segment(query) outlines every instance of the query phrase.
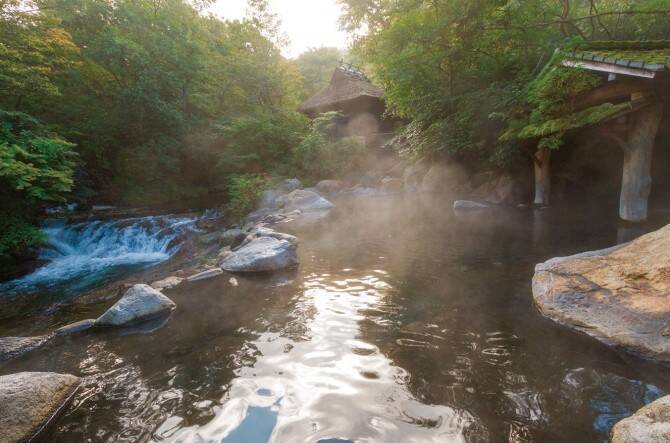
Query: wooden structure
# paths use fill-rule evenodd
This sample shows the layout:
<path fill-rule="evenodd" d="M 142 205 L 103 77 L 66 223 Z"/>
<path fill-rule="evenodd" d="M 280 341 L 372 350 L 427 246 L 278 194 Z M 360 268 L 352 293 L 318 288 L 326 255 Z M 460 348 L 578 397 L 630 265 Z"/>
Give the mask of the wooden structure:
<path fill-rule="evenodd" d="M 384 117 L 385 107 L 383 99 L 383 90 L 370 82 L 360 69 L 350 64 L 341 62 L 335 69 L 330 82 L 328 86 L 308 99 L 300 106 L 299 111 L 311 118 L 315 118 L 320 114 L 325 112 L 336 111 L 342 115 L 338 118 L 334 136 L 338 138 L 351 137 L 364 137 L 367 146 L 378 147 L 391 136 L 394 128 L 394 121 Z"/>
<path fill-rule="evenodd" d="M 572 119 L 576 123 L 572 126 L 568 125 L 564 130 L 572 130 L 587 126 L 597 126 L 598 134 L 623 150 L 624 156 L 619 208 L 619 214 L 622 220 L 637 222 L 646 220 L 648 213 L 648 199 L 651 188 L 651 171 L 652 153 L 657 132 L 662 119 L 663 105 L 670 90 L 670 41 L 651 42 L 595 42 L 588 50 L 563 54 L 560 62 L 562 66 L 577 69 L 584 69 L 602 74 L 608 81 L 579 97 L 576 113 L 563 119 L 563 123 Z M 539 148 L 535 153 L 535 204 L 549 205 L 551 186 L 550 166 L 551 150 Z M 597 115 L 597 118 L 584 118 L 589 115 Z"/>

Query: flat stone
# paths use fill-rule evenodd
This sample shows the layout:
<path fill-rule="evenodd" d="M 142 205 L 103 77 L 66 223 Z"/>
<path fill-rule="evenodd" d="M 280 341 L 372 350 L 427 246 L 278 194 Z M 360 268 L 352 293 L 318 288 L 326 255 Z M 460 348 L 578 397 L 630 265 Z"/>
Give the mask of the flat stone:
<path fill-rule="evenodd" d="M 298 263 L 295 245 L 284 239 L 279 239 L 267 236 L 263 236 L 254 239 L 250 242 L 239 249 L 224 257 L 220 262 L 221 268 L 227 271 L 234 272 L 259 272 L 274 271 L 291 267 Z"/>
<path fill-rule="evenodd" d="M 665 443 L 670 441 L 670 396 L 665 396 L 643 407 L 633 415 L 616 423 L 612 430 L 612 443 Z"/>
<path fill-rule="evenodd" d="M 171 276 L 164 279 L 151 283 L 151 287 L 159 291 L 172 288 L 182 283 L 184 279 L 176 276 Z"/>
<path fill-rule="evenodd" d="M 0 362 L 10 360 L 40 347 L 53 338 L 53 334 L 33 337 L 4 337 L 0 338 Z"/>
<path fill-rule="evenodd" d="M 33 441 L 52 423 L 59 414 L 63 412 L 73 397 L 80 384 L 80 379 L 74 375 L 43 372 L 21 372 L 0 377 L 0 432 L 0 441 L 7 443 L 13 443 Z"/>
<path fill-rule="evenodd" d="M 86 319 L 58 328 L 55 332 L 55 334 L 60 335 L 69 335 L 82 332 L 89 329 L 94 326 L 95 319 Z"/>
<path fill-rule="evenodd" d="M 670 225 L 659 230 L 645 235 L 629 243 L 597 251 L 586 252 L 568 257 L 554 258 L 536 266 L 533 281 L 533 295 L 537 306 L 544 315 L 562 324 L 590 335 L 609 345 L 646 357 L 666 362 L 670 361 Z"/>
<path fill-rule="evenodd" d="M 489 205 L 473 201 L 467 200 L 456 200 L 453 205 L 453 209 L 458 210 L 484 209 L 489 208 Z"/>
<path fill-rule="evenodd" d="M 124 294 L 122 298 L 118 301 L 94 322 L 96 327 L 121 327 L 128 326 L 159 317 L 167 314 L 176 308 L 174 303 L 160 292 L 149 286 L 144 284 L 138 284 L 133 286 Z"/>
<path fill-rule="evenodd" d="M 217 267 L 218 268 L 215 268 L 209 269 L 191 276 L 186 279 L 190 282 L 207 279 L 215 277 L 219 275 L 223 274 L 223 270 Z"/>

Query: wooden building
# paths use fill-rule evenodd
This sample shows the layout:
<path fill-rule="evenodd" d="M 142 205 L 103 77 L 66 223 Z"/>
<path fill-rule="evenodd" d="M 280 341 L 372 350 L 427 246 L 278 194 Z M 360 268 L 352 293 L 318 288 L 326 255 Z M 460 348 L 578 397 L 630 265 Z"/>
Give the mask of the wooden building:
<path fill-rule="evenodd" d="M 366 145 L 370 147 L 377 147 L 390 138 L 394 129 L 395 121 L 384 117 L 385 107 L 382 89 L 375 85 L 355 66 L 341 62 L 335 69 L 329 85 L 308 99 L 300 106 L 299 111 L 311 118 L 314 118 L 323 113 L 333 111 L 340 112 L 340 117 L 338 119 L 334 136 L 338 138 L 351 137 L 364 137 Z"/>
<path fill-rule="evenodd" d="M 603 83 L 578 97 L 575 113 L 534 127 L 521 129 L 519 139 L 546 137 L 558 132 L 568 133 L 580 130 L 593 131 L 592 136 L 603 138 L 614 149 L 621 149 L 623 153 L 623 167 L 619 200 L 619 214 L 621 219 L 633 222 L 645 221 L 648 215 L 648 202 L 652 181 L 651 177 L 652 155 L 657 133 L 662 122 L 664 105 L 669 102 L 670 82 L 670 41 L 648 42 L 593 42 L 587 49 L 561 54 L 559 63 L 564 67 L 587 70 L 603 76 Z M 534 156 L 535 186 L 535 204 L 549 205 L 551 189 L 551 163 L 552 149 L 537 149 Z"/>

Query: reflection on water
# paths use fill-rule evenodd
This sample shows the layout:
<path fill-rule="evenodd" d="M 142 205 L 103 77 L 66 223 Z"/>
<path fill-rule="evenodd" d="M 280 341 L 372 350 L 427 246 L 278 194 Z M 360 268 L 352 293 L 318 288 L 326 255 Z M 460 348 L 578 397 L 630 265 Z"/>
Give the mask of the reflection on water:
<path fill-rule="evenodd" d="M 568 331 L 539 316 L 532 303 L 530 284 L 534 264 L 551 256 L 611 245 L 617 240 L 617 225 L 593 222 L 593 213 L 569 217 L 565 211 L 494 212 L 454 216 L 437 202 L 410 199 L 366 201 L 353 208 L 343 208 L 321 226 L 301 229 L 300 269 L 285 274 L 237 278 L 231 283 L 230 276 L 187 284 L 166 292 L 179 306 L 166 326 L 151 333 L 109 334 L 59 338 L 42 350 L 0 367 L 1 374 L 23 370 L 51 370 L 84 375 L 84 385 L 67 414 L 60 420 L 52 441 L 307 442 L 455 442 L 505 441 L 572 442 L 606 441 L 611 424 L 664 393 L 670 387 L 665 369 L 623 357 L 590 339 Z M 52 324 L 95 315 L 105 306 L 92 306 L 87 312 L 63 311 Z M 44 326 L 35 321 L 25 335 L 43 332 Z"/>

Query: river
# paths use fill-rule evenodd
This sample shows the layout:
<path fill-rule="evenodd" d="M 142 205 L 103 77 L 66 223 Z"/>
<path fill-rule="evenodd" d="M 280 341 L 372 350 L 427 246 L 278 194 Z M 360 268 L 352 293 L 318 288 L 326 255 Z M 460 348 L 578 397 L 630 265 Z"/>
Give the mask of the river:
<path fill-rule="evenodd" d="M 29 370 L 65 372 L 85 377 L 71 408 L 61 417 L 48 441 L 63 442 L 93 441 L 266 442 L 590 442 L 607 441 L 609 429 L 618 420 L 670 390 L 667 369 L 619 353 L 541 317 L 533 305 L 530 283 L 534 265 L 551 257 L 605 247 L 639 234 L 610 220 L 602 209 L 499 209 L 456 215 L 445 201 L 409 196 L 341 204 L 325 222 L 301 228 L 285 227 L 300 238 L 300 267 L 294 271 L 264 276 L 223 276 L 210 280 L 183 284 L 165 292 L 179 307 L 164 327 L 58 338 L 46 346 L 0 367 L 0 374 Z M 38 314 L 21 325 L 21 335 L 40 334 L 67 323 L 100 314 L 109 303 L 71 305 Z M 0 335 L 18 334 L 17 328 L 0 326 Z"/>

